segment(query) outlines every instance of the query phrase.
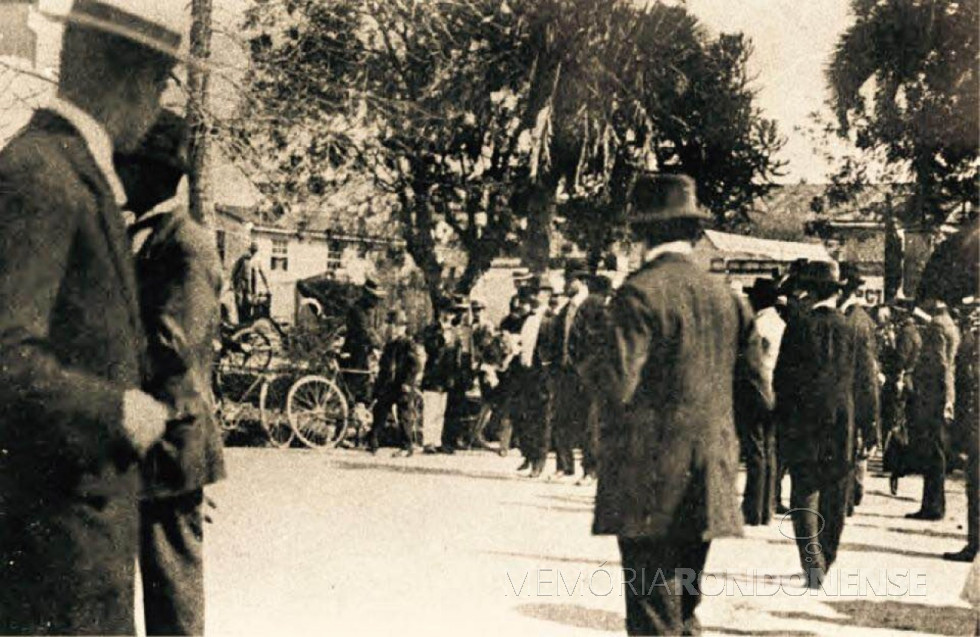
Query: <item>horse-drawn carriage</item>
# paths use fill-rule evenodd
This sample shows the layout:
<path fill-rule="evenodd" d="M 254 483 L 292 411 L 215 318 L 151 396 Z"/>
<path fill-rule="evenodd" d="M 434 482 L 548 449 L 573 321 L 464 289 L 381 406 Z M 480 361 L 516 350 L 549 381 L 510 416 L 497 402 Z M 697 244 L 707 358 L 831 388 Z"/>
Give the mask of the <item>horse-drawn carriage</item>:
<path fill-rule="evenodd" d="M 367 409 L 358 408 L 347 382 L 353 375 L 370 374 L 369 370 L 343 369 L 340 349 L 343 336 L 343 309 L 359 292 L 358 286 L 323 278 L 313 284 L 305 281 L 296 286 L 303 298 L 298 301 L 299 306 L 315 308 L 315 321 L 300 328 L 287 331 L 265 311 L 249 324 L 223 327 L 213 375 L 213 383 L 218 415 L 223 428 L 228 433 L 259 428 L 271 446 L 286 447 L 295 441 L 309 448 L 322 449 L 342 444 L 351 435 L 359 437 L 368 424 Z"/>

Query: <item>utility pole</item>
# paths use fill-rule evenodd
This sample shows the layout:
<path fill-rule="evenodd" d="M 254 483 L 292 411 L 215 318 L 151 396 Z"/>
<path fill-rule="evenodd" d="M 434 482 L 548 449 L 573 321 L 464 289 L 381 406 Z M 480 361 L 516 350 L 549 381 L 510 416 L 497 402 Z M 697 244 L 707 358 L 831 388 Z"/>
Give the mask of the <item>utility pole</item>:
<path fill-rule="evenodd" d="M 189 179 L 189 211 L 194 218 L 212 227 L 214 223 L 214 209 L 211 168 L 209 159 L 210 141 L 209 135 L 210 127 L 207 110 L 209 90 L 209 72 L 208 63 L 210 58 L 212 33 L 212 0 L 191 0 L 191 13 L 190 54 L 194 62 L 188 70 L 188 96 L 187 115 L 188 119 L 190 172 Z"/>

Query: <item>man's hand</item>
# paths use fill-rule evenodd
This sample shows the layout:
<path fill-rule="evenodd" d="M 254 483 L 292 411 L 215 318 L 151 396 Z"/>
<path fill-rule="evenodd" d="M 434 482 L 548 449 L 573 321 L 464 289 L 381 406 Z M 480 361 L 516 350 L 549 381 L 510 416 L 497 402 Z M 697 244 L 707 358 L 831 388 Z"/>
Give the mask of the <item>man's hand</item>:
<path fill-rule="evenodd" d="M 123 427 L 141 459 L 153 444 L 163 438 L 166 430 L 166 424 L 169 417 L 169 408 L 140 390 L 127 390 L 123 398 Z"/>

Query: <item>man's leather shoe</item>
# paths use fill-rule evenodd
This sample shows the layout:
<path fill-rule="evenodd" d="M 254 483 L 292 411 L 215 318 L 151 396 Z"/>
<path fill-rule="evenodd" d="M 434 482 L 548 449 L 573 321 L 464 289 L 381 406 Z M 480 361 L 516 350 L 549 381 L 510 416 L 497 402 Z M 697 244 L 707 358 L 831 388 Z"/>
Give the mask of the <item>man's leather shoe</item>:
<path fill-rule="evenodd" d="M 889 477 L 889 489 L 892 496 L 896 496 L 898 491 L 899 477 L 894 475 Z"/>
<path fill-rule="evenodd" d="M 906 514 L 904 518 L 908 519 L 930 521 L 938 521 L 943 519 L 944 515 L 936 512 L 926 512 L 921 510 L 914 513 Z"/>
<path fill-rule="evenodd" d="M 943 559 L 948 561 L 961 562 L 966 562 L 968 563 L 973 562 L 977 555 L 979 549 L 968 546 L 958 552 L 952 553 L 948 552 L 943 554 Z"/>
<path fill-rule="evenodd" d="M 518 472 L 526 470 L 531 468 L 531 462 L 529 459 L 525 458 L 521 465 L 517 468 Z"/>

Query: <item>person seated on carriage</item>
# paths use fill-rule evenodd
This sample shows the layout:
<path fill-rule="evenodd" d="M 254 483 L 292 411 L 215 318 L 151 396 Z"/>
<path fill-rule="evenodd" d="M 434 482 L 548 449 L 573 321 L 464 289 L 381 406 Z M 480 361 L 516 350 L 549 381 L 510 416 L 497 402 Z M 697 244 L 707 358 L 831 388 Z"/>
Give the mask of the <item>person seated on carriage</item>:
<path fill-rule="evenodd" d="M 373 421 L 369 441 L 369 448 L 372 453 L 376 453 L 393 406 L 396 410 L 398 425 L 397 438 L 403 449 L 396 455 L 411 456 L 420 433 L 418 429 L 420 416 L 421 382 L 425 365 L 425 352 L 423 347 L 415 342 L 408 333 L 408 321 L 406 313 L 402 310 L 389 312 L 389 323 L 391 331 L 391 338 L 382 351 L 374 393 Z"/>

